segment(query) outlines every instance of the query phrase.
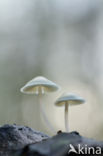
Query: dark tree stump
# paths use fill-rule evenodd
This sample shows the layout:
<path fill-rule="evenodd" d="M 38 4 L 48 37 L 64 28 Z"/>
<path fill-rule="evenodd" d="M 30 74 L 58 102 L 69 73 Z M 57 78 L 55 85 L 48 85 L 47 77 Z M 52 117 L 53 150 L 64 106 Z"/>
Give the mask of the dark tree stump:
<path fill-rule="evenodd" d="M 15 125 L 5 125 L 1 127 L 0 128 L 0 156 L 9 156 L 11 152 L 11 151 L 15 151 L 19 149 L 21 149 L 25 146 L 32 143 L 36 143 L 48 138 L 48 136 L 40 132 L 35 131 L 32 129 L 28 127 L 22 126 L 18 126 L 14 124 Z"/>
<path fill-rule="evenodd" d="M 84 148 L 83 149 L 82 152 L 84 152 L 83 155 L 87 155 L 89 153 L 85 154 L 85 150 L 84 147 L 93 147 L 95 151 L 94 152 L 97 150 L 97 147 L 101 148 L 101 154 L 93 153 L 93 151 L 91 151 L 89 155 L 91 155 L 92 156 L 103 155 L 103 142 L 101 141 L 96 141 L 96 140 L 83 137 L 77 132 L 66 133 L 62 133 L 61 131 L 56 135 L 52 137 L 48 137 L 48 136 L 40 132 L 38 132 L 28 127 L 13 125 L 5 125 L 2 127 L 0 127 L 0 156 L 69 156 L 78 155 L 78 146 L 79 145 Z M 71 150 L 72 150 L 69 154 L 68 152 Z M 76 154 L 73 150 L 74 150 L 77 152 Z M 82 153 L 79 154 L 80 155 L 82 155 Z"/>
<path fill-rule="evenodd" d="M 99 147 L 101 148 L 101 154 L 102 156 L 103 154 L 103 142 L 96 141 L 92 139 L 87 138 L 80 136 L 78 132 L 72 132 L 70 133 L 60 133 L 55 136 L 51 137 L 53 138 L 48 138 L 47 140 L 39 142 L 40 143 L 32 144 L 27 146 L 23 149 L 22 150 L 20 156 L 66 156 L 81 155 L 90 155 L 97 156 L 96 151 L 98 146 Z M 87 154 L 85 154 L 85 150 L 83 149 L 82 151 L 83 153 L 78 154 L 78 144 L 80 144 L 80 146 L 84 148 L 86 146 L 95 148 L 94 149 L 94 154 L 92 150 L 91 150 L 89 154 L 88 153 L 86 150 Z M 72 144 L 77 153 L 72 152 L 68 153 L 70 149 L 73 149 L 69 146 L 71 146 Z M 99 156 L 100 156 L 100 154 L 98 154 Z"/>

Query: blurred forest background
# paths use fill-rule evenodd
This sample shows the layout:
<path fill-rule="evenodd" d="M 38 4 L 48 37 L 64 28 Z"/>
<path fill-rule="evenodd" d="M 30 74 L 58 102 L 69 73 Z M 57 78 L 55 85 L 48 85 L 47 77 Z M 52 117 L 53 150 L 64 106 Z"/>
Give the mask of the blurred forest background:
<path fill-rule="evenodd" d="M 56 130 L 65 130 L 64 125 L 64 107 L 59 108 L 54 105 L 55 100 L 65 91 L 77 93 L 85 98 L 87 102 L 83 105 L 75 107 L 70 107 L 70 131 L 76 130 L 85 136 L 92 137 L 103 140 L 103 0 L 0 0 L 0 125 L 9 123 L 12 124 L 14 123 L 23 125 L 27 125 L 33 128 L 44 132 L 50 135 L 53 135 L 45 123 L 38 120 L 40 113 L 37 103 L 37 98 L 33 95 L 25 95 L 20 93 L 20 89 L 27 82 L 36 76 L 40 76 L 41 75 L 55 82 L 62 87 L 61 91 L 55 93 L 47 94 L 42 101 L 49 120 Z"/>

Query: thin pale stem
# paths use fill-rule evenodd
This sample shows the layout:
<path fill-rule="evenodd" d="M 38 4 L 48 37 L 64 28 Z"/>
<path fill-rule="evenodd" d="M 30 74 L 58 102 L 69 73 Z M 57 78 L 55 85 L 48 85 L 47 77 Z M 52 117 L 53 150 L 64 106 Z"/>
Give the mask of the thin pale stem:
<path fill-rule="evenodd" d="M 69 121 L 68 116 L 69 116 L 68 112 L 69 108 L 68 109 L 69 105 L 68 103 L 65 103 L 65 128 L 68 133 L 69 131 Z"/>
<path fill-rule="evenodd" d="M 46 115 L 45 110 L 45 104 L 44 106 L 41 100 L 42 99 L 42 95 L 44 95 L 44 92 L 43 87 L 41 93 L 38 94 L 38 98 L 40 110 L 40 117 L 44 117 L 43 118 L 48 127 L 51 131 L 53 133 L 55 133 L 55 131 L 53 127 L 49 121 Z"/>

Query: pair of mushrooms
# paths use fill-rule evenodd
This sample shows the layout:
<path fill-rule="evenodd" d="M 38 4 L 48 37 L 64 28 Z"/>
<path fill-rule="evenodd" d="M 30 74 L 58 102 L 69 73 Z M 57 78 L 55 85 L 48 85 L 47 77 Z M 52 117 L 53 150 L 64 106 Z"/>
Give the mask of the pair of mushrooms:
<path fill-rule="evenodd" d="M 53 130 L 53 129 L 49 122 L 47 118 L 44 110 L 42 106 L 41 101 L 42 95 L 46 94 L 44 93 L 53 92 L 59 90 L 60 88 L 57 84 L 41 76 L 39 76 L 35 78 L 30 81 L 23 87 L 22 87 L 20 91 L 23 93 L 30 94 L 34 94 L 38 96 L 38 98 L 42 114 L 44 119 L 50 128 Z M 86 101 L 83 98 L 75 94 L 72 94 L 66 93 L 64 94 L 57 99 L 55 103 L 56 106 L 65 106 L 65 128 L 67 132 L 69 132 L 69 128 L 68 113 L 69 106 L 72 105 L 82 104 Z"/>

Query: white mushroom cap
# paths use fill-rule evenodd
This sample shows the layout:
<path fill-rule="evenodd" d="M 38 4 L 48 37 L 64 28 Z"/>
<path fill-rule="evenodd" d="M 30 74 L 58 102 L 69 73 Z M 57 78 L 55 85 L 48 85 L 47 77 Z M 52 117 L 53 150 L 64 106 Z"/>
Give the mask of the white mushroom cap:
<path fill-rule="evenodd" d="M 27 94 L 37 94 L 37 91 L 41 91 L 42 88 L 43 90 L 43 92 L 53 92 L 59 90 L 60 87 L 58 85 L 51 81 L 41 76 L 37 76 L 39 77 L 36 77 L 30 81 L 23 87 L 22 87 L 20 91 Z"/>
<path fill-rule="evenodd" d="M 66 102 L 71 105 L 74 105 L 83 104 L 85 101 L 83 98 L 75 94 L 71 93 L 72 94 L 68 93 L 64 93 L 60 98 L 59 97 L 55 103 L 56 106 L 61 106 L 65 105 Z"/>

